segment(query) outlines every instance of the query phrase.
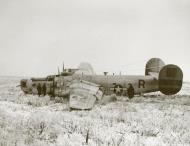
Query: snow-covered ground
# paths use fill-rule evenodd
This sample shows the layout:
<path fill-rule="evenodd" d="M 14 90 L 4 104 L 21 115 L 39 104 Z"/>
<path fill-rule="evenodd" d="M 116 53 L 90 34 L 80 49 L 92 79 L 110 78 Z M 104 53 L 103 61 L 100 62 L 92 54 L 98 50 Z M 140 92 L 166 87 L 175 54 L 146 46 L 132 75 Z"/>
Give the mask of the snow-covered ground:
<path fill-rule="evenodd" d="M 61 101 L 57 99 L 56 101 L 51 101 L 49 97 L 40 97 L 23 94 L 19 87 L 15 87 L 18 85 L 21 78 L 15 77 L 0 77 L 0 146 L 48 146 L 71 146 L 78 146 L 82 145 L 97 146 L 102 145 L 107 146 L 114 145 L 112 146 L 149 145 L 147 146 L 155 145 L 159 146 L 170 145 L 190 145 L 190 83 L 186 82 L 178 95 L 172 96 L 166 96 L 159 93 L 155 93 L 149 94 L 143 97 L 137 96 L 130 100 L 124 97 L 118 97 L 117 101 L 104 104 L 97 103 L 92 110 L 86 111 L 69 111 L 67 99 Z M 88 139 L 88 144 L 86 143 L 86 139 Z"/>

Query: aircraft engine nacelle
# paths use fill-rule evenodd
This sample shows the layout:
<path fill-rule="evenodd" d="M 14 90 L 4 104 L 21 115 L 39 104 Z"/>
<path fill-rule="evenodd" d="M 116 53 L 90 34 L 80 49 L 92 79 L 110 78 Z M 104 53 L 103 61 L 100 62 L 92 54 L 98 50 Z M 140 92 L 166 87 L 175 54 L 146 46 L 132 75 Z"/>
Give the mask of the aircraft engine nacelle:
<path fill-rule="evenodd" d="M 176 65 L 171 64 L 163 66 L 159 72 L 158 83 L 159 89 L 163 94 L 168 95 L 172 95 L 178 93 L 181 89 L 183 81 L 183 74 L 182 70 Z"/>

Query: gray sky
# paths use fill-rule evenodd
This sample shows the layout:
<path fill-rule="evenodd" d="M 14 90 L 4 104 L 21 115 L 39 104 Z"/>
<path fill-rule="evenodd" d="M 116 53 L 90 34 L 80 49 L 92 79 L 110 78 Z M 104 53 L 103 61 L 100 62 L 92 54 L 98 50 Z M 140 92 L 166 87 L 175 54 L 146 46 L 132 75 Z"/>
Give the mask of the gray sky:
<path fill-rule="evenodd" d="M 179 65 L 183 70 L 185 80 L 190 80 L 190 68 L 189 66 L 190 60 L 190 1 L 188 0 L 126 0 L 46 0 L 0 0 L 0 67 L 1 65 L 0 75 L 31 76 L 45 76 L 49 74 L 57 73 L 57 66 L 61 67 L 63 60 L 67 67 L 77 67 L 79 63 L 84 61 L 89 62 L 93 65 L 95 71 L 101 72 L 106 71 L 113 71 L 117 73 L 121 72 L 129 74 L 144 74 L 144 67 L 147 60 L 152 57 L 159 57 L 163 59 L 165 63 L 173 63 Z"/>

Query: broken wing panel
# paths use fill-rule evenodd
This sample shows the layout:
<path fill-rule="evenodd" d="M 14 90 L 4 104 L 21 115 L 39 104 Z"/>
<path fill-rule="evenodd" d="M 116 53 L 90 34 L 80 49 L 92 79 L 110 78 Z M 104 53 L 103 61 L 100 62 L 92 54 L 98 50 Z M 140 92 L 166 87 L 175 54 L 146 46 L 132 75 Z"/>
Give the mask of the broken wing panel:
<path fill-rule="evenodd" d="M 76 109 L 80 109 L 82 110 L 87 109 L 91 109 L 93 107 L 96 100 L 96 97 L 92 96 L 94 95 L 86 94 L 86 96 L 83 95 L 73 94 L 70 96 L 70 108 Z"/>
<path fill-rule="evenodd" d="M 101 90 L 100 90 L 98 85 L 89 82 L 83 81 L 74 81 L 70 86 L 70 95 L 69 104 L 70 108 L 77 109 L 91 109 L 93 107 L 96 100 L 97 99 L 101 99 L 101 98 L 103 94 Z"/>

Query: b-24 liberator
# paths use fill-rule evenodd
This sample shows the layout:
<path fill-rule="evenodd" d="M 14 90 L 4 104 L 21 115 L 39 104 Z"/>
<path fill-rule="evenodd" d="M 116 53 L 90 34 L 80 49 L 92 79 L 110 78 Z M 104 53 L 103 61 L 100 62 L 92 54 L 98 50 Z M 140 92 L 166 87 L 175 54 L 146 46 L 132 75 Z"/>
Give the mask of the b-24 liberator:
<path fill-rule="evenodd" d="M 63 72 L 59 73 L 56 75 L 51 75 L 44 78 L 40 78 L 22 79 L 20 82 L 21 88 L 25 94 L 38 94 L 38 87 L 41 86 L 42 93 L 45 85 L 45 94 L 55 97 L 55 96 L 62 97 L 69 97 L 69 104 L 70 108 L 77 109 L 91 109 L 96 101 L 102 99 L 103 95 L 110 95 L 114 94 L 118 96 L 125 96 L 131 99 L 134 95 L 138 94 L 142 94 L 152 92 L 159 91 L 166 95 L 171 95 L 175 94 L 179 92 L 182 86 L 183 80 L 183 73 L 181 69 L 177 65 L 171 64 L 165 65 L 161 59 L 157 58 L 151 58 L 147 63 L 145 67 L 145 75 L 108 75 L 105 71 L 104 75 L 96 75 L 93 70 L 90 64 L 86 63 L 82 63 L 77 69 L 66 69 L 65 70 L 63 66 Z"/>

